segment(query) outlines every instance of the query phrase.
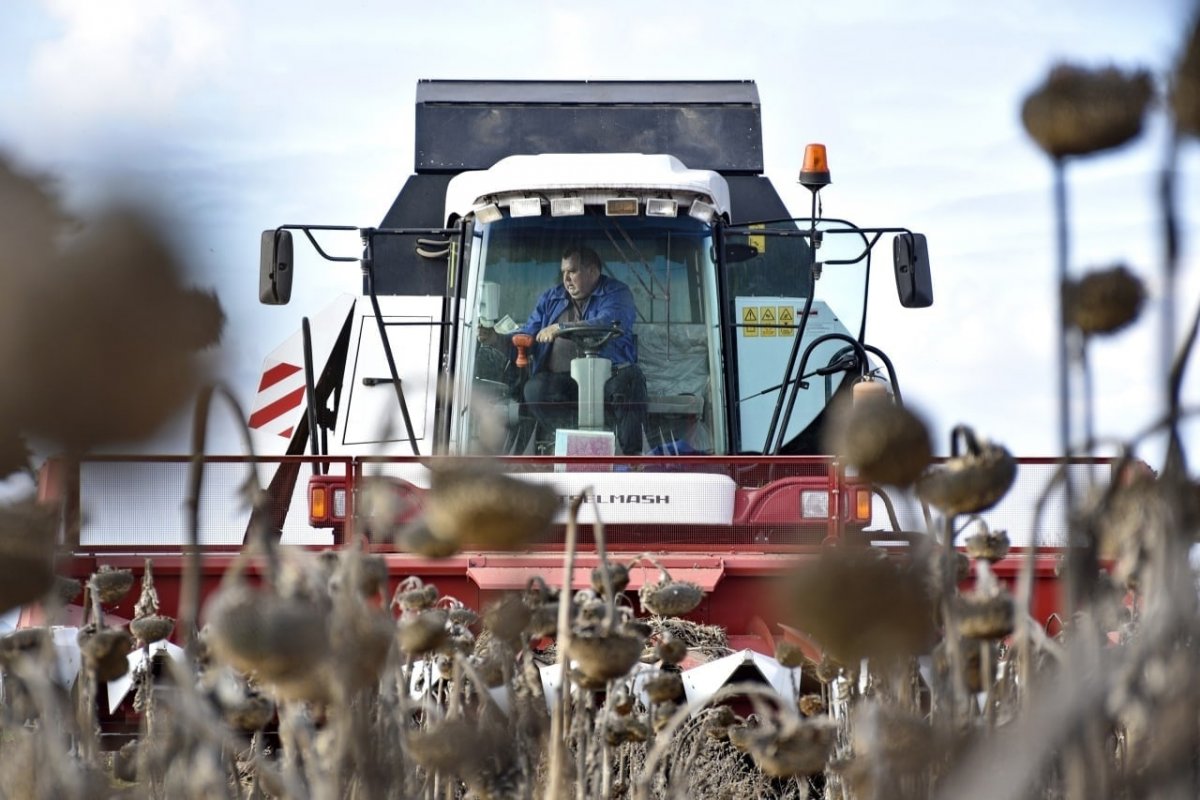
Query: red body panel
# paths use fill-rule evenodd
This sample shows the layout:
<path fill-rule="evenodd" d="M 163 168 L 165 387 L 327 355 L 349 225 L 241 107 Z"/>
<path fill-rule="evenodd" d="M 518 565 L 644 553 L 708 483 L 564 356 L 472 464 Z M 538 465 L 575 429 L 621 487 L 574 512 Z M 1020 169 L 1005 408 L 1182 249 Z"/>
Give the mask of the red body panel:
<path fill-rule="evenodd" d="M 677 579 L 696 582 L 708 593 L 691 620 L 721 626 L 740 642 L 770 654 L 783 629 L 774 585 L 790 573 L 797 562 L 814 557 L 824 545 L 861 530 L 851 523 L 853 492 L 863 485 L 846 481 L 838 462 L 827 458 L 781 457 L 691 458 L 667 463 L 660 459 L 607 459 L 631 469 L 644 469 L 648 487 L 652 487 L 654 471 L 727 471 L 737 482 L 732 524 L 651 526 L 634 524 L 605 526 L 610 558 L 627 563 L 648 552 Z M 416 576 L 477 610 L 504 592 L 520 589 L 536 574 L 552 586 L 561 585 L 563 527 L 559 525 L 548 540 L 523 553 L 463 553 L 444 560 L 430 560 L 379 546 L 372 549 L 387 555 L 392 590 L 405 577 Z M 146 558 L 153 558 L 156 586 L 165 613 L 175 613 L 186 558 L 183 547 L 144 543 L 135 545 L 78 548 L 75 556 L 61 565 L 66 573 L 84 580 L 101 565 L 128 568 L 140 577 Z M 1059 605 L 1057 572 L 1060 551 L 1041 547 L 1034 559 L 1033 615 L 1041 624 L 1050 624 Z M 64 520 L 79 519 L 79 479 L 56 461 L 43 468 L 39 498 L 65 500 Z M 213 591 L 239 551 L 237 544 L 201 548 L 201 595 Z M 590 586 L 590 573 L 598 560 L 591 527 L 583 525 L 571 585 L 574 590 Z M 801 519 L 799 497 L 804 490 L 828 490 L 830 516 L 823 520 Z M 1025 553 L 1018 549 L 993 567 L 996 575 L 1014 591 Z M 382 459 L 329 459 L 344 466 L 349 488 Z M 630 597 L 636 602 L 638 587 L 657 578 L 657 570 L 645 560 L 631 571 Z M 137 591 L 111 611 L 117 616 L 131 618 Z M 187 463 L 185 459 L 107 458 L 111 462 Z M 552 468 L 553 458 L 522 459 L 521 466 Z M 302 466 L 315 460 L 304 456 L 264 459 Z M 219 456 L 208 461 L 244 468 L 244 459 Z M 327 485 L 339 484 L 342 478 L 325 474 L 315 479 Z M 355 492 L 348 492 L 347 507 L 352 514 Z M 1045 459 L 1029 462 L 1035 465 L 1053 464 Z M 303 478 L 296 489 L 306 492 Z"/>

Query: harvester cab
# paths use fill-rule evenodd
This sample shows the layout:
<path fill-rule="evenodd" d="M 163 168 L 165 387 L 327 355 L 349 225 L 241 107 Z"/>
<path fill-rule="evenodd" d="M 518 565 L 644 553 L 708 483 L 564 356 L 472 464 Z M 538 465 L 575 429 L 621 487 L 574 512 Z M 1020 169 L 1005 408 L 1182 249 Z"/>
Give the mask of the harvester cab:
<path fill-rule="evenodd" d="M 823 413 L 840 387 L 875 374 L 882 361 L 893 395 L 899 393 L 887 356 L 864 341 L 871 253 L 883 235 L 891 233 L 900 303 L 916 308 L 933 302 L 925 237 L 902 228 L 865 228 L 820 214 L 819 191 L 830 179 L 823 145 L 809 146 L 800 179 L 812 196 L 812 216 L 793 219 L 763 172 L 757 87 L 751 82 L 575 83 L 423 81 L 418 85 L 416 171 L 379 227 L 359 229 L 330 226 L 287 226 L 264 232 L 259 299 L 268 304 L 287 303 L 294 267 L 292 231 L 301 232 L 324 258 L 361 264 L 364 297 L 337 301 L 304 338 L 268 359 L 252 425 L 271 452 L 286 440 L 289 452 L 342 453 L 656 456 L 818 453 Z M 575 309 L 580 317 L 558 326 L 566 345 L 538 340 L 539 327 L 568 318 L 543 319 L 538 305 L 561 284 L 560 267 L 573 247 L 597 255 L 605 285 L 626 290 L 621 318 Z M 363 246 L 362 257 L 329 255 L 318 240 L 328 230 L 358 230 Z M 550 398 L 530 398 L 530 379 L 548 369 L 571 376 L 566 391 Z M 307 390 L 283 395 L 268 379 L 284 372 Z"/>

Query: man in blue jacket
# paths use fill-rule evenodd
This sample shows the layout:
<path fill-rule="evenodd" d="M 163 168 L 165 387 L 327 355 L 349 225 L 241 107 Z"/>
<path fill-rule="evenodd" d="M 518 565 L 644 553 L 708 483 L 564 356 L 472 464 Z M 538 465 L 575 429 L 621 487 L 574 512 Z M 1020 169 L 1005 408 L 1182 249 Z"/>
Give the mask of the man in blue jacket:
<path fill-rule="evenodd" d="M 642 426 L 646 412 L 647 394 L 645 377 L 636 364 L 637 353 L 632 333 L 636 312 L 632 291 L 623 282 L 602 274 L 602 261 L 593 249 L 573 245 L 563 255 L 561 262 L 561 284 L 550 288 L 541 295 L 527 321 L 517 332 L 536 337 L 531 356 L 531 376 L 524 388 L 524 401 L 537 420 L 550 429 L 577 425 L 578 386 L 570 375 L 570 362 L 582 353 L 575 343 L 558 334 L 565 329 L 586 325 L 619 326 L 623 333 L 607 342 L 597 354 L 612 361 L 612 375 L 604 386 L 605 425 L 615 430 L 621 452 L 626 455 L 640 454 L 642 450 Z M 503 336 L 491 329 L 480 327 L 480 341 L 495 348 L 511 344 L 511 335 Z"/>

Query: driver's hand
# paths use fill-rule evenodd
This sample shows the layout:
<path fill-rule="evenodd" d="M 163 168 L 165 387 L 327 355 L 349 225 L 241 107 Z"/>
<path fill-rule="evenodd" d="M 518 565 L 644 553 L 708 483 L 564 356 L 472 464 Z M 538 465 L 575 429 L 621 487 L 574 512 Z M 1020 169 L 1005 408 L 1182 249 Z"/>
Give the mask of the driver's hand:
<path fill-rule="evenodd" d="M 561 330 L 561 326 L 556 323 L 544 328 L 537 333 L 536 340 L 540 343 L 550 343 L 555 339 Z"/>

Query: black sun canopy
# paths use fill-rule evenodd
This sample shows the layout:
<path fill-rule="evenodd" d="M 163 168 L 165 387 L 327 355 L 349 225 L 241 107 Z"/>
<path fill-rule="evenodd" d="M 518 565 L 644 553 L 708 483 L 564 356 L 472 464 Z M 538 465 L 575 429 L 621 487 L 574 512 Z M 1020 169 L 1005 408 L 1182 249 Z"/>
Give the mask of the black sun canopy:
<path fill-rule="evenodd" d="M 487 169 L 506 156 L 550 153 L 665 153 L 674 155 L 690 168 L 712 170 L 726 174 L 760 174 L 763 166 L 760 106 L 757 85 L 751 81 L 483 81 L 420 80 L 416 90 L 415 169 L 418 174 Z"/>

